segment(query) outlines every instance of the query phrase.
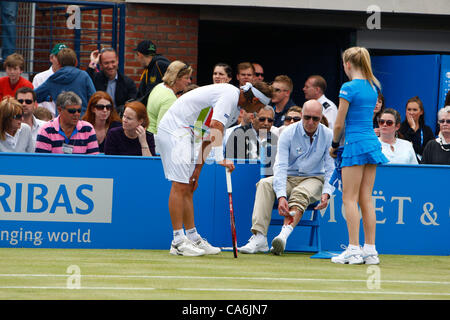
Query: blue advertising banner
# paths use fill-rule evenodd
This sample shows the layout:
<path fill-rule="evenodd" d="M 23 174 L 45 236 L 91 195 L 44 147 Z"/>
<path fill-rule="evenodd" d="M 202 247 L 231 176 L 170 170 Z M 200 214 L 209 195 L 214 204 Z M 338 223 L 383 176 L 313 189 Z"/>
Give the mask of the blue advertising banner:
<path fill-rule="evenodd" d="M 168 199 L 171 183 L 165 179 L 160 158 L 105 156 L 27 154 L 1 153 L 0 161 L 0 247 L 53 248 L 169 249 L 172 238 L 172 228 L 168 210 Z M 450 166 L 425 166 L 385 165 L 379 167 L 373 192 L 377 221 L 377 248 L 380 253 L 395 254 L 450 255 L 450 203 L 447 190 L 441 182 L 443 178 L 449 176 Z M 228 197 L 226 190 L 225 170 L 221 165 L 204 165 L 194 199 L 196 225 L 201 235 L 217 246 L 230 247 L 231 243 Z M 256 184 L 260 176 L 260 165 L 255 162 L 237 164 L 232 176 L 233 199 L 239 247 L 244 245 L 251 236 L 251 220 Z M 338 190 L 332 197 L 327 208 L 320 213 L 322 249 L 333 251 L 340 250 L 340 244 L 347 244 L 347 234 L 345 220 L 345 211 L 342 206 L 341 194 Z M 299 226 L 288 240 L 287 250 L 295 250 L 310 234 Z M 280 232 L 280 226 L 271 226 L 268 233 L 269 242 Z M 361 244 L 363 244 L 363 229 L 361 224 Z"/>

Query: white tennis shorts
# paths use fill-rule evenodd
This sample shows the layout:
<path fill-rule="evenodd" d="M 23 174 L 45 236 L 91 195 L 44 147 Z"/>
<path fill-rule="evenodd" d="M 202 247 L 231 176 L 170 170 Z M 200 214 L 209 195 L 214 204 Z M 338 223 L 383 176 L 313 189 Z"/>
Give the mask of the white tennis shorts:
<path fill-rule="evenodd" d="M 192 136 L 189 129 L 179 129 L 174 135 L 163 130 L 158 130 L 156 137 L 156 146 L 160 154 L 166 179 L 177 182 L 188 184 L 195 168 L 195 152 L 192 140 Z"/>

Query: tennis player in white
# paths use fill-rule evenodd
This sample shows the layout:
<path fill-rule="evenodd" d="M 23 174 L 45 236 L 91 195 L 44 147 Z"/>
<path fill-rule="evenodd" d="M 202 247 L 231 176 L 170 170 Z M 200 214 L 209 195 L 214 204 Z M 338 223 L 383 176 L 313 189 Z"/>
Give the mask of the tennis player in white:
<path fill-rule="evenodd" d="M 220 249 L 211 245 L 199 235 L 195 227 L 193 200 L 193 193 L 197 188 L 201 169 L 212 147 L 214 147 L 215 161 L 233 171 L 235 166 L 232 161 L 223 158 L 222 141 L 224 129 L 234 124 L 238 117 L 240 108 L 248 112 L 256 112 L 269 103 L 272 96 L 272 87 L 264 82 L 259 82 L 253 85 L 249 83 L 239 88 L 229 84 L 214 84 L 197 88 L 181 96 L 167 111 L 160 122 L 156 139 L 157 149 L 159 150 L 166 178 L 172 182 L 169 198 L 169 209 L 173 230 L 173 239 L 171 246 L 170 253 L 175 255 L 196 256 L 207 254 L 218 254 Z"/>

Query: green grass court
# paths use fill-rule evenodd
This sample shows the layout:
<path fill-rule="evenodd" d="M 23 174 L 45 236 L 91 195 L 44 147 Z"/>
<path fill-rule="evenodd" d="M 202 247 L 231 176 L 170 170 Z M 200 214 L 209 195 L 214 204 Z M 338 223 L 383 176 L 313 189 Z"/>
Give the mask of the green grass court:
<path fill-rule="evenodd" d="M 412 300 L 450 300 L 450 256 L 414 256 L 380 255 L 381 263 L 378 268 L 364 265 L 353 266 L 332 264 L 328 259 L 310 259 L 310 254 L 288 253 L 280 257 L 267 254 L 247 255 L 241 254 L 235 260 L 231 252 L 223 252 L 216 256 L 206 256 L 193 258 L 171 256 L 168 251 L 149 250 L 23 249 L 22 248 L 0 249 L 0 300 L 54 299 L 81 300 L 101 299 L 196 300 L 240 300 L 244 299 L 281 300 L 329 299 Z M 79 286 L 79 289 L 69 289 L 68 286 Z M 79 270 L 79 275 L 72 270 Z"/>

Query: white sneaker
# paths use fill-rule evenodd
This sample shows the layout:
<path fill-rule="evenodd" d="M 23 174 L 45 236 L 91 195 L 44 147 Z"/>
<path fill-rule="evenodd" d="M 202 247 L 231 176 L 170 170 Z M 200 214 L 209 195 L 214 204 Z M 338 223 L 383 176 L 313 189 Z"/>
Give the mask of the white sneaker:
<path fill-rule="evenodd" d="M 342 247 L 346 250 L 345 251 L 338 255 L 331 258 L 331 262 L 339 264 L 363 264 L 364 262 L 362 255 L 362 251 L 359 247 L 356 249 L 349 249 L 344 246 Z"/>
<path fill-rule="evenodd" d="M 183 241 L 179 242 L 181 243 L 176 244 L 172 241 L 170 250 L 170 254 L 174 255 L 187 256 L 200 256 L 205 254 L 205 250 L 202 249 L 198 247 L 193 243 L 186 237 L 184 237 Z"/>
<path fill-rule="evenodd" d="M 203 238 L 200 238 L 195 244 L 196 247 L 201 249 L 204 250 L 206 255 L 213 255 L 217 254 L 221 252 L 220 248 L 216 247 L 214 247 L 210 244 L 209 244 L 207 240 Z"/>
<path fill-rule="evenodd" d="M 238 248 L 239 252 L 243 253 L 252 254 L 260 252 L 265 252 L 269 251 L 268 245 L 267 243 L 267 239 L 265 236 L 259 235 L 260 236 L 253 235 L 245 246 Z"/>
<path fill-rule="evenodd" d="M 280 255 L 284 252 L 286 244 L 286 240 L 283 236 L 279 235 L 273 239 L 271 244 L 272 246 L 270 250 L 274 255 Z"/>
<path fill-rule="evenodd" d="M 378 265 L 380 262 L 377 251 L 373 252 L 369 252 L 364 250 L 364 247 L 362 250 L 362 256 L 365 264 L 372 265 Z"/>

